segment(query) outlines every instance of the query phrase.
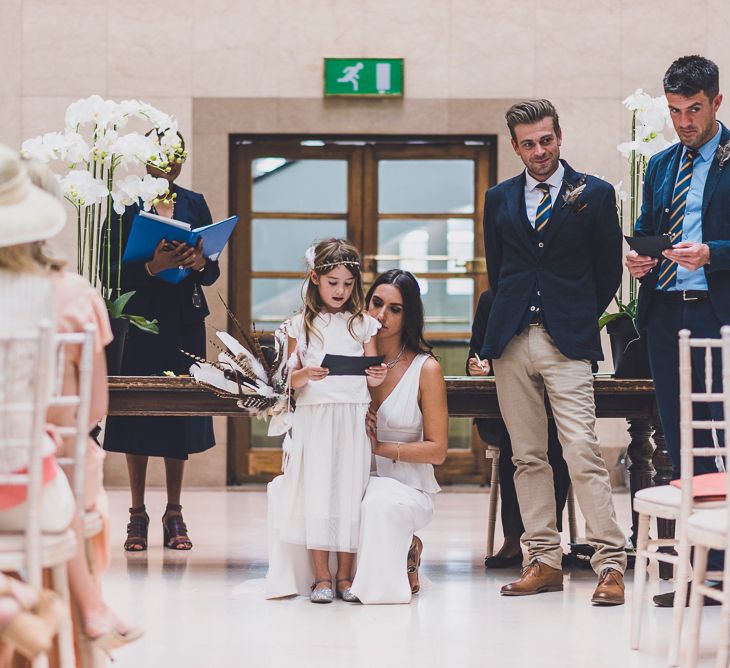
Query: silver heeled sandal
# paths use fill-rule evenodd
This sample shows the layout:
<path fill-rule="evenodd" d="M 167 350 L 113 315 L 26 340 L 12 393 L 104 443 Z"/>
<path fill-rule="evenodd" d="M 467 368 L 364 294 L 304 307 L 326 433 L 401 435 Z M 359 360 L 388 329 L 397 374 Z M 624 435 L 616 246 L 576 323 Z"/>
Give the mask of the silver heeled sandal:
<path fill-rule="evenodd" d="M 315 581 L 311 586 L 310 602 L 315 603 L 330 603 L 334 601 L 334 594 L 331 586 L 319 589 L 316 589 L 317 584 L 325 582 L 329 583 L 331 585 L 331 579 L 320 579 Z"/>
<path fill-rule="evenodd" d="M 336 590 L 336 596 L 341 599 L 347 602 L 356 603 L 360 603 L 360 600 L 352 593 L 351 587 L 348 587 L 341 591 L 337 587 Z M 341 582 L 352 582 L 351 578 L 343 578 L 336 580 L 336 586 Z"/>

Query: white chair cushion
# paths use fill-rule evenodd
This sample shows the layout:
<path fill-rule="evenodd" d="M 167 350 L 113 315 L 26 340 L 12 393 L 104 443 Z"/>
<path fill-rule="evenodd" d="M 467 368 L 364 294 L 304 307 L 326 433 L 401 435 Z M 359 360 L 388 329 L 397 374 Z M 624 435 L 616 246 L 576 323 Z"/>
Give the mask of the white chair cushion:
<path fill-rule="evenodd" d="M 692 544 L 700 544 L 717 549 L 724 549 L 726 542 L 726 534 L 728 527 L 728 508 L 724 507 L 719 509 L 705 510 L 696 511 L 689 519 L 688 524 L 688 533 L 689 539 Z"/>
<path fill-rule="evenodd" d="M 64 532 L 41 534 L 41 564 L 43 568 L 49 568 L 69 560 L 75 555 L 77 545 L 74 532 L 70 529 Z M 0 571 L 18 571 L 25 567 L 25 533 L 0 533 Z"/>
<path fill-rule="evenodd" d="M 681 490 L 671 485 L 662 485 L 639 490 L 634 497 L 634 510 L 640 513 L 656 516 L 667 519 L 677 519 L 679 516 L 681 500 Z M 703 509 L 724 507 L 725 500 L 708 502 L 695 503 L 694 507 Z"/>

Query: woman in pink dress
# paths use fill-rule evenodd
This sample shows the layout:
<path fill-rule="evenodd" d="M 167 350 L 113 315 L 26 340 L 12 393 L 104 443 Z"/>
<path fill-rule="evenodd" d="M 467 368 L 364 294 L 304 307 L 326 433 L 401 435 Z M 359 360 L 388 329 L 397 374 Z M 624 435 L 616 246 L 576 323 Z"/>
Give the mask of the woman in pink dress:
<path fill-rule="evenodd" d="M 62 271 L 63 264 L 48 256 L 44 242 L 58 233 L 65 224 L 65 211 L 58 198 L 54 180 L 48 169 L 22 162 L 14 151 L 0 144 L 0 311 L 4 316 L 0 327 L 17 329 L 36 326 L 43 317 L 55 320 L 60 331 L 80 331 L 88 322 L 97 326 L 94 365 L 94 400 L 92 406 L 92 420 L 104 415 L 107 399 L 106 368 L 102 347 L 110 338 L 108 321 L 101 300 L 83 278 Z M 49 435 L 44 445 L 44 482 L 40 512 L 43 531 L 61 531 L 71 527 L 75 532 L 79 548 L 68 564 L 69 581 L 72 597 L 79 610 L 83 633 L 91 644 L 106 652 L 137 639 L 142 634 L 118 618 L 104 600 L 98 582 L 91 573 L 84 549 L 84 532 L 66 476 L 55 461 L 53 421 L 59 426 L 73 424 L 73 412 L 53 411 L 48 413 Z M 18 488 L 0 487 L 0 529 L 10 531 L 23 530 L 27 513 L 24 490 L 18 495 Z M 90 441 L 85 499 L 77 501 L 86 507 L 103 511 L 100 460 L 94 443 Z M 27 453 L 16 452 L 0 439 L 0 471 L 19 470 L 27 466 Z M 64 369 L 64 388 L 71 391 L 77 388 L 78 351 L 71 351 Z M 17 392 L 23 392 L 27 384 L 23 382 L 23 360 L 5 359 L 3 373 L 18 379 Z M 103 548 L 103 539 L 97 542 L 94 551 L 101 567 L 108 561 L 108 549 Z M 33 171 L 40 188 L 31 182 L 28 169 Z M 56 197 L 44 190 L 55 190 Z"/>

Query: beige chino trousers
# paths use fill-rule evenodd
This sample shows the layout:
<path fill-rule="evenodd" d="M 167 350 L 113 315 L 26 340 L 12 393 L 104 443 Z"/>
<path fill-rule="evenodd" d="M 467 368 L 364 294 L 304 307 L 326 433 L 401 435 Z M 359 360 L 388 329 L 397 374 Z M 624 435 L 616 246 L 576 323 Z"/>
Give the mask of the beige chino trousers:
<path fill-rule="evenodd" d="M 536 559 L 554 568 L 561 568 L 562 553 L 559 534 L 556 527 L 556 511 L 552 472 L 547 456 L 548 432 L 544 396 L 547 392 L 575 495 L 586 521 L 586 540 L 596 549 L 590 563 L 597 573 L 610 566 L 623 573 L 626 566 L 625 537 L 617 523 L 612 498 L 608 472 L 599 452 L 599 441 L 595 432 L 595 402 L 590 361 L 569 359 L 560 352 L 542 325 L 531 325 L 511 340 L 500 358 L 494 360 L 497 392 L 501 412 L 509 432 L 513 449 L 513 462 L 516 468 L 515 484 L 525 531 L 522 540 L 528 550 L 530 560 Z"/>

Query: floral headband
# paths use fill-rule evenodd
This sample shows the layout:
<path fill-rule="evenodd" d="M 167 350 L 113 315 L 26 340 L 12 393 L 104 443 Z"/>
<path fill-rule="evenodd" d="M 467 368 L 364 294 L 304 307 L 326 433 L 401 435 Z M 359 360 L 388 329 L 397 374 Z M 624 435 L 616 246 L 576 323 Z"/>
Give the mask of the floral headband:
<path fill-rule="evenodd" d="M 311 245 L 305 253 L 305 259 L 308 269 L 318 271 L 328 268 L 341 265 L 361 268 L 360 262 L 352 260 L 343 260 L 334 262 L 324 263 L 317 265 L 314 264 L 315 260 L 315 246 Z"/>

